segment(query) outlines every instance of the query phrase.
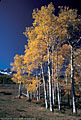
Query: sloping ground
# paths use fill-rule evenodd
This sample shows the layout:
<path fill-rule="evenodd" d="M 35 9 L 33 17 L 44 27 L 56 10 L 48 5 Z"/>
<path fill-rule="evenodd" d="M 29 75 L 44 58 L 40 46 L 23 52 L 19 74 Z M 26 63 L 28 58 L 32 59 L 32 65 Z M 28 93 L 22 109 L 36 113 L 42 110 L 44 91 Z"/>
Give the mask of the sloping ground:
<path fill-rule="evenodd" d="M 29 102 L 28 102 L 26 98 L 20 99 L 16 99 L 15 97 L 17 94 L 18 87 L 15 85 L 10 84 L 8 85 L 9 84 L 1 85 L 0 83 L 0 119 L 9 118 L 14 118 L 14 119 L 16 118 L 20 120 L 19 118 L 24 118 L 23 120 L 25 119 L 26 120 L 26 119 L 33 120 L 81 120 L 81 117 L 77 115 L 78 116 L 74 116 L 60 113 L 55 110 L 55 112 L 53 113 L 50 112 L 49 109 L 47 110 L 43 107 L 41 107 L 41 105 L 35 103 Z M 30 118 L 32 119 L 29 119 Z"/>

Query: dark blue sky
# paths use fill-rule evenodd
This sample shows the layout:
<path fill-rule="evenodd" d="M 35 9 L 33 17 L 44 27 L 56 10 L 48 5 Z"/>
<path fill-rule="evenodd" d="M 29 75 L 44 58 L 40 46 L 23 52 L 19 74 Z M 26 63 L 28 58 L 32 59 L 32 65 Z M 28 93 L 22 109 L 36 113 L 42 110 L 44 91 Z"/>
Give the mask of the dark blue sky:
<path fill-rule="evenodd" d="M 34 8 L 39 8 L 43 5 L 47 5 L 48 3 L 53 2 L 56 8 L 59 5 L 69 5 L 70 7 L 79 9 L 79 13 L 81 13 L 80 4 L 79 0 L 73 0 L 75 1 L 69 0 L 0 0 L 0 69 L 9 68 L 10 68 L 10 63 L 13 62 L 14 58 L 15 55 L 18 54 L 24 54 L 24 46 L 27 42 L 27 41 L 24 35 L 23 34 L 24 30 L 25 31 L 26 26 L 31 26 L 32 24 L 32 12 Z"/>

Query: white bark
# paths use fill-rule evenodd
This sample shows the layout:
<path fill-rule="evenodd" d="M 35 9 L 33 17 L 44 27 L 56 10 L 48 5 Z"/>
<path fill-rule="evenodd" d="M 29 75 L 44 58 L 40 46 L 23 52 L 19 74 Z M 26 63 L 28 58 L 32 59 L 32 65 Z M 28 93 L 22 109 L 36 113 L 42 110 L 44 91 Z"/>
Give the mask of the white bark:
<path fill-rule="evenodd" d="M 36 71 L 36 75 L 37 85 L 37 102 L 39 99 L 39 90 L 38 79 L 38 71 Z"/>
<path fill-rule="evenodd" d="M 28 97 L 28 95 L 22 92 L 22 95 Z"/>
<path fill-rule="evenodd" d="M 48 72 L 49 84 L 49 93 L 50 105 L 50 111 L 53 111 L 53 106 L 52 93 L 52 81 L 51 76 L 50 63 L 50 57 L 49 53 L 50 55 L 49 50 L 49 43 L 47 43 L 47 47 L 48 59 Z"/>
<path fill-rule="evenodd" d="M 44 76 L 44 73 L 43 64 L 41 63 L 42 76 L 43 79 L 44 91 L 45 102 L 46 110 L 48 107 L 48 102 L 47 97 L 46 84 Z"/>
<path fill-rule="evenodd" d="M 59 111 L 61 109 L 60 106 L 60 93 L 59 88 L 59 84 L 57 82 L 57 91 L 58 101 L 58 105 Z"/>
<path fill-rule="evenodd" d="M 52 92 L 53 96 L 52 94 L 53 98 L 53 106 L 55 103 L 55 91 L 53 86 L 52 88 Z"/>
<path fill-rule="evenodd" d="M 71 80 L 72 92 L 72 103 L 73 109 L 73 113 L 76 113 L 76 109 L 75 100 L 75 96 L 74 83 L 74 77 L 73 64 L 73 54 L 72 45 L 71 48 Z"/>
<path fill-rule="evenodd" d="M 60 104 L 62 100 L 61 94 L 61 88 L 59 92 L 60 92 Z"/>
<path fill-rule="evenodd" d="M 61 109 L 60 104 L 60 92 L 59 87 L 58 74 L 58 47 L 57 49 L 57 59 L 56 63 L 57 61 L 56 68 L 57 80 L 57 92 L 58 104 L 58 109 L 60 110 Z"/>
<path fill-rule="evenodd" d="M 37 83 L 37 102 L 39 99 L 39 90 L 38 92 L 39 88 Z"/>
<path fill-rule="evenodd" d="M 52 93 L 53 101 L 53 106 L 55 103 L 55 89 L 54 86 L 55 88 L 54 83 L 54 69 L 53 65 L 54 61 L 52 57 Z M 52 56 L 53 58 L 54 56 L 54 45 L 52 45 Z M 52 38 L 52 42 L 53 44 L 53 40 Z"/>
<path fill-rule="evenodd" d="M 29 93 L 27 89 L 27 96 L 29 100 Z"/>
<path fill-rule="evenodd" d="M 21 90 L 21 81 L 19 84 L 19 91 L 18 98 L 20 98 L 22 93 Z"/>

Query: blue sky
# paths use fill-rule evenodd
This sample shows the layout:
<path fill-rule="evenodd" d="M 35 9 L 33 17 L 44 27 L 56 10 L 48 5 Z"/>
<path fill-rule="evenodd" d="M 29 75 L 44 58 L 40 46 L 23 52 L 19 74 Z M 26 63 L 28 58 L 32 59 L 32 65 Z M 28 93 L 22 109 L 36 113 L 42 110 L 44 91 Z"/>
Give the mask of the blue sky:
<path fill-rule="evenodd" d="M 32 14 L 32 9 L 29 8 L 29 6 L 32 7 L 32 4 L 28 3 L 27 5 L 26 0 L 14 0 L 16 1 L 10 0 L 2 0 L 0 3 L 0 68 L 9 68 L 10 66 L 10 62 L 13 62 L 13 58 L 15 55 L 16 54 L 23 54 L 24 52 L 24 46 L 26 43 L 26 39 L 24 35 L 22 34 L 25 30 L 26 25 L 27 26 L 30 26 L 32 22 L 32 18 L 31 20 Z"/>
<path fill-rule="evenodd" d="M 15 55 L 17 54 L 21 55 L 19 54 L 24 54 L 24 45 L 28 43 L 27 42 L 26 38 L 23 34 L 23 31 L 24 33 L 26 27 L 32 25 L 32 12 L 34 8 L 40 8 L 41 6 L 46 4 L 46 5 L 51 2 L 53 2 L 56 8 L 59 5 L 69 5 L 70 7 L 77 8 L 79 9 L 79 12 L 81 12 L 81 8 L 80 10 L 79 5 L 78 0 L 74 2 L 70 0 L 1 0 L 0 3 L 0 69 L 10 68 L 10 63 L 13 62 L 14 58 Z"/>

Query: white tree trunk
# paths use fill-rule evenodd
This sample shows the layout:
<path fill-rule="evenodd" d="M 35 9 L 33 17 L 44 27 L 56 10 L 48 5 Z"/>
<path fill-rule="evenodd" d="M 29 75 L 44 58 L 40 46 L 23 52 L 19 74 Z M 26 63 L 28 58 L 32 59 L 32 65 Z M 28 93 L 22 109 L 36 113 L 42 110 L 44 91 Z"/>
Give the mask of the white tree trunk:
<path fill-rule="evenodd" d="M 39 90 L 38 92 L 39 88 L 37 83 L 37 102 L 39 99 Z"/>
<path fill-rule="evenodd" d="M 61 109 L 60 106 L 60 95 L 59 84 L 57 82 L 57 91 L 58 103 L 58 109 L 60 110 Z"/>
<path fill-rule="evenodd" d="M 71 80 L 72 92 L 72 103 L 73 109 L 73 113 L 76 113 L 76 109 L 75 100 L 75 96 L 74 83 L 74 77 L 73 64 L 73 54 L 72 45 L 71 48 Z"/>
<path fill-rule="evenodd" d="M 41 74 L 40 72 L 40 76 L 39 87 L 39 101 L 41 99 L 40 94 L 41 94 L 40 85 L 41 78 Z"/>
<path fill-rule="evenodd" d="M 50 57 L 49 53 L 50 55 L 49 50 L 49 43 L 47 43 L 47 47 L 48 59 L 48 72 L 49 84 L 49 93 L 50 105 L 50 111 L 53 111 L 53 106 L 52 93 L 52 82 L 51 75 L 50 62 Z"/>
<path fill-rule="evenodd" d="M 29 93 L 27 89 L 27 94 L 29 100 Z"/>
<path fill-rule="evenodd" d="M 21 81 L 19 84 L 19 91 L 18 98 L 20 98 L 22 93 L 21 88 Z"/>
<path fill-rule="evenodd" d="M 53 106 L 55 103 L 55 91 L 53 86 L 52 88 L 52 92 L 53 96 L 52 94 L 53 98 Z"/>
<path fill-rule="evenodd" d="M 60 105 L 62 100 L 61 94 L 61 88 L 59 92 L 60 92 Z"/>
<path fill-rule="evenodd" d="M 54 64 L 53 66 L 54 61 L 52 57 L 52 92 L 53 102 L 53 106 L 55 103 L 55 89 L 54 86 L 55 88 L 54 83 Z M 52 45 L 52 56 L 53 58 L 54 56 L 54 45 Z M 53 38 L 52 40 L 52 44 L 53 44 Z"/>
<path fill-rule="evenodd" d="M 41 63 L 42 76 L 43 79 L 44 91 L 45 102 L 46 110 L 48 107 L 48 102 L 47 97 L 46 84 L 44 76 L 44 73 L 43 64 Z"/>
<path fill-rule="evenodd" d="M 58 47 L 57 49 L 57 59 L 56 63 L 57 61 L 56 68 L 57 80 L 57 92 L 58 104 L 58 109 L 60 110 L 61 109 L 60 104 L 60 93 L 59 86 L 58 73 Z"/>
<path fill-rule="evenodd" d="M 38 79 L 38 71 L 36 71 L 36 75 L 37 85 L 37 93 L 36 91 L 37 98 L 37 102 L 39 99 L 39 90 Z"/>

